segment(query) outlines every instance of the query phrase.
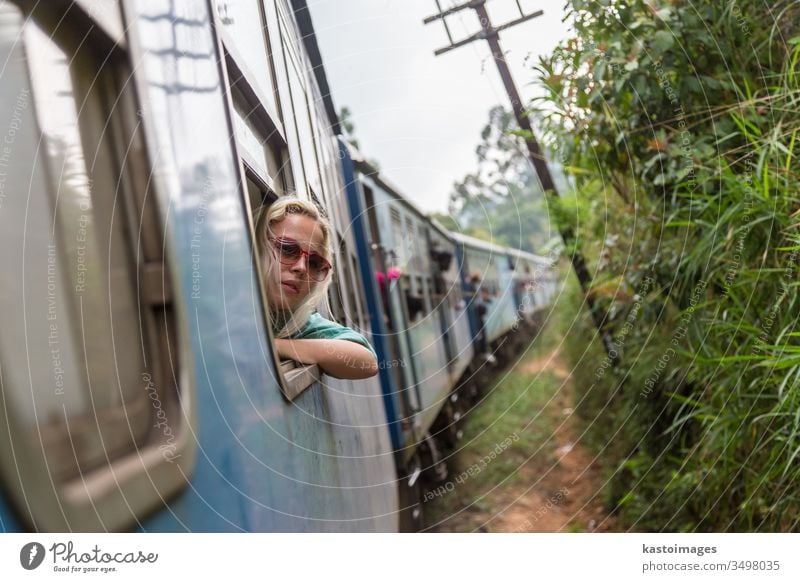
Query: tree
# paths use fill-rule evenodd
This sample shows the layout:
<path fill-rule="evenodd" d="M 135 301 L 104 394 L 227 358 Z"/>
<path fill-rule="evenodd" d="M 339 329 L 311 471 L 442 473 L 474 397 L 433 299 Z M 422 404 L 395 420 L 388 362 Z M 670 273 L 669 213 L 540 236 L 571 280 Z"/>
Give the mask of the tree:
<path fill-rule="evenodd" d="M 361 149 L 359 143 L 355 135 L 355 125 L 352 118 L 352 113 L 348 106 L 343 106 L 340 110 L 338 115 L 341 128 L 342 128 L 344 136 L 347 142 L 357 149 Z"/>
<path fill-rule="evenodd" d="M 517 126 L 513 113 L 501 106 L 495 106 L 489 112 L 489 119 L 481 134 L 481 141 L 475 150 L 477 159 L 476 170 L 454 184 L 448 207 L 451 219 L 456 229 L 469 235 L 532 252 L 541 249 L 555 234 L 550 227 L 549 214 L 539 181 L 528 158 L 524 141 L 516 134 Z"/>
<path fill-rule="evenodd" d="M 342 129 L 345 140 L 356 149 L 360 151 L 360 145 L 358 140 L 356 137 L 356 130 L 351 110 L 347 106 L 343 106 L 340 110 L 338 115 L 340 125 Z M 369 158 L 365 158 L 368 163 L 374 168 L 379 171 L 380 169 L 380 165 L 376 160 Z"/>

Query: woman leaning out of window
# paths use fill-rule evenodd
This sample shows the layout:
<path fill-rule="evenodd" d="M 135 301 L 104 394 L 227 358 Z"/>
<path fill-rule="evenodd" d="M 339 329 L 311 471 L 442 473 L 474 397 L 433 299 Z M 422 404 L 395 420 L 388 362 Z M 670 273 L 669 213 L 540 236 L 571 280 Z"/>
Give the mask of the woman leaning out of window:
<path fill-rule="evenodd" d="M 349 328 L 324 318 L 316 311 L 320 301 L 327 297 L 327 289 L 331 282 L 332 236 L 331 226 L 312 203 L 294 198 L 281 198 L 263 212 L 257 224 L 257 237 L 264 268 L 266 293 L 270 309 L 269 316 L 279 357 L 296 361 L 302 364 L 317 364 L 325 373 L 338 378 L 359 379 L 374 376 L 378 370 L 376 355 L 371 345 L 362 335 Z"/>

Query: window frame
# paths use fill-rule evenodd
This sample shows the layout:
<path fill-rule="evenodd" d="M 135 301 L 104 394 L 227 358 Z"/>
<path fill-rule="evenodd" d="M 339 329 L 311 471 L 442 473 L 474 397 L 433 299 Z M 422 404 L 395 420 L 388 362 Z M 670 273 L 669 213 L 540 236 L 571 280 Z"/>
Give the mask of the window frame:
<path fill-rule="evenodd" d="M 131 273 L 132 296 L 140 318 L 145 317 L 141 340 L 148 358 L 163 369 L 144 374 L 162 381 L 166 376 L 160 346 L 153 336 L 158 333 L 155 317 L 149 311 L 159 304 L 165 309 L 162 335 L 179 359 L 178 367 L 168 366 L 175 381 L 174 394 L 164 385 L 154 387 L 153 393 L 166 404 L 168 398 L 172 401 L 169 418 L 176 422 L 174 458 L 168 462 L 153 429 L 110 455 L 104 450 L 105 458 L 93 466 L 82 467 L 78 461 L 74 474 L 70 471 L 55 481 L 47 465 L 47 452 L 33 450 L 21 456 L 12 449 L 26 450 L 31 444 L 23 439 L 1 442 L 24 433 L 11 411 L 23 406 L 12 397 L 0 399 L 0 422 L 8 423 L 0 433 L 0 465 L 5 473 L 17 476 L 7 483 L 14 504 L 24 509 L 19 513 L 38 530 L 73 531 L 120 530 L 133 524 L 166 498 L 186 486 L 194 465 L 195 394 L 184 323 L 172 307 L 171 274 L 174 268 L 174 258 L 163 252 L 165 242 L 152 239 L 164 235 L 164 221 L 152 185 L 132 174 L 131 158 L 140 169 L 152 170 L 145 130 L 136 121 L 142 82 L 134 73 L 128 48 L 114 26 L 122 21 L 121 6 L 114 7 L 119 13 L 91 11 L 94 4 L 86 0 L 76 4 L 32 7 L 9 1 L 2 2 L 19 13 L 20 20 L 6 26 L 17 26 L 21 34 L 25 26 L 36 26 L 67 54 L 73 54 L 67 64 L 78 112 L 75 127 L 83 150 L 89 142 L 97 145 L 113 166 L 102 170 L 116 181 L 114 192 L 122 196 L 123 253 L 128 254 L 135 273 Z M 41 118 L 35 112 L 41 101 L 31 80 L 31 60 L 25 57 L 30 41 L 26 37 L 22 43 L 0 48 L 15 58 L 16 68 L 7 68 L 3 83 L 28 89 L 33 105 L 26 114 L 30 127 L 27 131 L 42 138 Z M 33 163 L 41 165 L 38 196 L 50 198 L 56 186 L 49 156 L 37 147 Z M 110 131 L 97 134 L 98 125 L 80 115 L 81 100 L 96 99 Z M 85 73 L 93 74 L 102 86 L 98 94 L 84 86 Z M 83 167 L 91 184 L 97 173 L 85 158 Z M 128 76 L 108 64 L 110 58 L 122 65 Z M 77 49 L 69 37 L 84 34 Z M 127 402 L 118 405 L 127 419 Z M 136 234 L 145 234 L 147 241 L 136 240 Z M 131 144 L 135 141 L 138 153 L 131 154 Z M 92 201 L 96 200 L 94 187 L 90 187 Z M 65 318 L 74 319 L 76 314 L 66 313 Z M 117 419 L 120 431 L 127 427 Z M 9 467 L 9 448 L 14 464 Z M 35 504 L 27 503 L 29 498 L 37 499 Z"/>
<path fill-rule="evenodd" d="M 283 141 L 287 141 L 279 92 L 279 81 L 274 56 L 274 48 L 272 42 L 272 32 L 268 25 L 268 14 L 266 8 L 261 0 L 256 0 L 256 6 L 262 26 L 261 26 L 266 53 L 265 57 L 269 68 L 269 83 L 272 87 L 276 109 L 272 105 L 272 100 L 266 98 L 261 87 L 256 81 L 259 76 L 258 71 L 253 71 L 223 22 L 219 12 L 222 5 L 218 1 L 214 0 L 214 24 L 225 51 L 226 65 L 235 69 L 238 78 L 232 83 L 235 85 L 240 82 L 244 83 L 254 105 L 263 109 L 263 115 L 268 118 Z"/>

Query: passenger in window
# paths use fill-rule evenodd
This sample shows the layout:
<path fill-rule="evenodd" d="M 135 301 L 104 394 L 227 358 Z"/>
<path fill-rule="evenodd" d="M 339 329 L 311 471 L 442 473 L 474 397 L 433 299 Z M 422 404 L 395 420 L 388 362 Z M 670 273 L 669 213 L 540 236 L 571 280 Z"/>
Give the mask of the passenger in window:
<path fill-rule="evenodd" d="M 330 225 L 312 203 L 294 198 L 281 198 L 262 212 L 256 228 L 257 239 L 265 274 L 265 287 L 270 309 L 269 318 L 275 338 L 275 348 L 280 358 L 291 359 L 303 364 L 317 364 L 326 373 L 337 378 L 360 379 L 373 376 L 379 371 L 375 351 L 364 336 L 349 328 L 322 317 L 317 311 L 319 305 L 327 296 L 327 289 L 331 282 L 332 236 Z"/>
<path fill-rule="evenodd" d="M 486 319 L 488 312 L 488 307 L 491 302 L 491 297 L 488 288 L 482 284 L 482 278 L 479 271 L 474 271 L 470 278 L 470 284 L 473 290 L 471 300 L 474 306 L 474 310 L 477 322 L 478 330 L 476 341 L 477 350 L 488 363 L 495 364 L 497 360 L 495 356 L 490 352 L 487 338 Z"/>
<path fill-rule="evenodd" d="M 383 306 L 384 320 L 390 331 L 394 329 L 392 314 L 390 306 L 390 289 L 393 285 L 395 281 L 399 280 L 402 275 L 402 270 L 397 267 L 390 267 L 385 275 L 381 270 L 375 273 Z"/>
<path fill-rule="evenodd" d="M 410 290 L 406 290 L 405 298 L 410 321 L 416 321 L 417 317 L 424 314 L 424 297 L 419 295 L 412 294 Z"/>

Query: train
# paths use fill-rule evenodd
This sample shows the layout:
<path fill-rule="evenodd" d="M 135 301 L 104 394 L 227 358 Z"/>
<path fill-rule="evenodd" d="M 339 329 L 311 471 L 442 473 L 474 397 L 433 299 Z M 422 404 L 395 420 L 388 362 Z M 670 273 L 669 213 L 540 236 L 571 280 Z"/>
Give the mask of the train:
<path fill-rule="evenodd" d="M 0 531 L 317 532 L 395 532 L 421 529 L 423 487 L 447 476 L 446 452 L 457 445 L 464 414 L 477 402 L 496 365 L 529 343 L 557 288 L 553 260 L 452 232 L 430 218 L 343 138 L 305 0 L 152 2 L 148 0 L 23 2 L 0 0 L 0 100 L 8 120 L 0 144 L 0 219 L 4 276 L 0 280 L 0 302 L 4 323 L 0 343 Z M 335 240 L 334 280 L 321 313 L 366 335 L 378 354 L 378 375 L 359 381 L 330 378 L 316 367 L 280 360 L 273 348 L 254 227 L 259 212 L 287 194 L 312 201 L 331 222 Z"/>

